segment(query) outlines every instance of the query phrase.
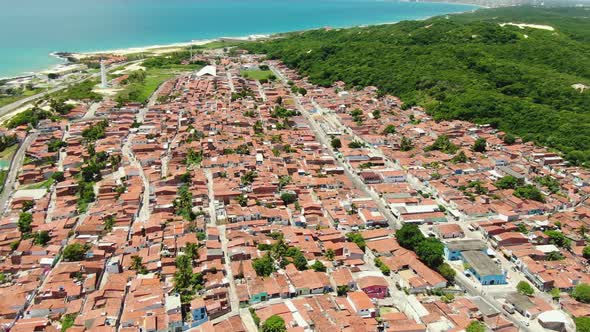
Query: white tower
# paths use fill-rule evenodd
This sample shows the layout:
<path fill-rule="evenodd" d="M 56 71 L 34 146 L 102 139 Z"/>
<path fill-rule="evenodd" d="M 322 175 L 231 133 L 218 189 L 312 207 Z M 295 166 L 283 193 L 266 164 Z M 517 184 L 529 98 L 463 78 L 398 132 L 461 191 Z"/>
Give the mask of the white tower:
<path fill-rule="evenodd" d="M 101 83 L 100 87 L 104 89 L 106 89 L 108 86 L 106 72 L 104 61 L 105 60 L 101 60 L 100 64 L 101 76 Z"/>

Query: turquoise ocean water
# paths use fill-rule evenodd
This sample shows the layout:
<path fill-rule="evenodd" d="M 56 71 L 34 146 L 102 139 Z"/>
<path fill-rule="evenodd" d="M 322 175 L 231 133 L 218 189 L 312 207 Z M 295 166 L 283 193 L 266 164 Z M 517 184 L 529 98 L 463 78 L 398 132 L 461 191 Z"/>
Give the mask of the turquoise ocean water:
<path fill-rule="evenodd" d="M 233 37 L 308 29 L 326 26 L 337 27 L 394 22 L 412 19 L 419 19 L 437 15 L 474 10 L 476 6 L 440 3 L 424 3 L 378 0 L 9 0 L 1 2 L 0 19 L 0 78 L 45 69 L 60 62 L 49 53 L 60 51 L 78 52 L 117 49 L 225 37 Z"/>

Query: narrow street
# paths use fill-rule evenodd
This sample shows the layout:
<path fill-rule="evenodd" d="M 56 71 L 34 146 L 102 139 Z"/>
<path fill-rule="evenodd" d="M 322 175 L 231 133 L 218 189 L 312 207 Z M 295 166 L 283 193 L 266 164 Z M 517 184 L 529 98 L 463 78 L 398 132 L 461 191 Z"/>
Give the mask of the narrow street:
<path fill-rule="evenodd" d="M 204 169 L 207 180 L 207 184 L 209 201 L 209 219 L 208 226 L 216 226 L 217 224 L 217 215 L 216 211 L 214 195 L 213 182 L 213 178 L 210 169 Z"/>
<path fill-rule="evenodd" d="M 236 91 L 233 83 L 233 79 L 229 68 L 226 73 L 228 81 L 228 84 L 232 93 Z"/>
<path fill-rule="evenodd" d="M 353 170 L 348 163 L 343 162 L 337 154 L 334 151 L 331 146 L 330 138 L 321 128 L 313 117 L 301 104 L 300 97 L 292 93 L 297 108 L 310 124 L 312 130 L 321 144 L 326 147 L 326 151 L 332 156 L 337 163 L 344 171 L 348 178 L 352 181 L 355 186 L 361 190 L 375 202 L 381 214 L 388 220 L 389 226 L 393 229 L 397 229 L 402 226 L 399 221 L 384 204 L 383 200 L 362 181 L 359 176 L 355 174 Z M 283 74 L 275 68 L 271 66 L 270 69 L 282 80 L 286 83 L 287 81 Z"/>
<path fill-rule="evenodd" d="M 220 236 L 220 240 L 222 245 L 222 249 L 224 256 L 224 267 L 225 271 L 229 284 L 229 298 L 231 307 L 231 311 L 224 315 L 212 320 L 214 324 L 218 322 L 222 321 L 232 316 L 239 314 L 240 310 L 239 305 L 239 299 L 237 295 L 237 290 L 235 284 L 234 275 L 231 269 L 231 262 L 229 258 L 228 249 L 228 240 L 225 234 L 226 229 L 224 225 L 220 225 L 218 228 Z"/>

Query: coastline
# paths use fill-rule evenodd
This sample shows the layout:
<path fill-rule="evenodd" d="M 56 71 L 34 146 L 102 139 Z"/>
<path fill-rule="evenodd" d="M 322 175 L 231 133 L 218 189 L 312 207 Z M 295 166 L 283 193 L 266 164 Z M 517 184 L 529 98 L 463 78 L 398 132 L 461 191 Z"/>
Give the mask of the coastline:
<path fill-rule="evenodd" d="M 80 60 L 85 58 L 102 54 L 127 55 L 137 53 L 151 53 L 158 55 L 173 52 L 179 49 L 192 46 L 201 46 L 210 43 L 224 40 L 241 41 L 253 41 L 275 37 L 284 34 L 311 31 L 328 27 L 322 26 L 308 29 L 266 33 L 262 34 L 254 34 L 245 36 L 231 37 L 221 37 L 183 42 L 176 42 L 143 46 L 83 52 L 56 51 L 49 53 L 49 56 L 57 58 L 61 63 L 53 65 L 41 70 L 33 71 L 14 76 L 0 77 L 0 82 L 6 82 L 33 77 L 42 73 L 55 70 L 77 64 L 68 58 L 73 58 Z M 476 10 L 491 8 L 477 4 L 471 3 L 461 3 L 441 1 L 416 1 L 419 2 L 426 2 L 447 4 L 454 5 L 459 4 L 476 7 L 471 9 L 460 12 L 456 12 L 445 14 L 427 16 L 411 20 L 423 21 L 434 17 L 448 15 L 454 15 L 472 12 Z M 396 24 L 404 20 L 396 21 L 362 24 L 356 24 L 345 26 L 334 27 L 334 29 L 346 29 L 358 27 L 368 27 L 372 26 Z"/>

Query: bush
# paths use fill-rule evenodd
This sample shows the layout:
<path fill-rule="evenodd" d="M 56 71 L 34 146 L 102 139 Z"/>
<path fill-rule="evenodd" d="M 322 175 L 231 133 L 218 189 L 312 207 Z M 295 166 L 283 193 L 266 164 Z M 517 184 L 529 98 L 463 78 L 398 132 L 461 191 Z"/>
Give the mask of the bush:
<path fill-rule="evenodd" d="M 346 295 L 349 290 L 349 287 L 346 285 L 342 285 L 337 287 L 337 294 L 338 296 L 342 296 Z"/>
<path fill-rule="evenodd" d="M 585 283 L 582 283 L 577 285 L 574 289 L 572 293 L 572 296 L 577 300 L 584 303 L 590 303 L 590 285 L 589 285 Z"/>
<path fill-rule="evenodd" d="M 280 195 L 281 199 L 285 205 L 288 205 L 296 202 L 297 200 L 297 195 L 294 193 L 289 192 L 285 192 Z"/>
<path fill-rule="evenodd" d="M 260 325 L 260 319 L 256 313 L 255 309 L 251 307 L 249 307 L 249 311 L 251 315 L 256 326 L 259 327 Z"/>
<path fill-rule="evenodd" d="M 517 285 L 516 287 L 518 292 L 521 294 L 529 296 L 533 295 L 534 291 L 534 289 L 528 282 L 524 281 L 520 281 Z"/>
<path fill-rule="evenodd" d="M 333 138 L 331 141 L 331 145 L 333 149 L 337 150 L 341 148 L 342 147 L 342 143 L 341 143 L 340 139 L 336 138 Z"/>
<path fill-rule="evenodd" d="M 90 249 L 88 245 L 83 245 L 78 243 L 74 243 L 66 246 L 63 252 L 63 256 L 64 260 L 69 261 L 80 261 L 84 259 L 87 251 Z"/>
<path fill-rule="evenodd" d="M 562 232 L 555 230 L 549 230 L 544 233 L 549 237 L 549 242 L 559 247 L 566 248 L 570 248 L 571 246 L 571 240 L 566 237 L 565 236 Z"/>
<path fill-rule="evenodd" d="M 455 280 L 456 272 L 449 264 L 445 263 L 442 263 L 438 268 L 438 272 L 448 281 L 452 283 Z"/>
<path fill-rule="evenodd" d="M 590 317 L 576 317 L 578 318 L 574 318 L 574 320 L 576 327 L 576 332 L 590 332 Z"/>
<path fill-rule="evenodd" d="M 487 143 L 485 139 L 483 138 L 478 138 L 475 142 L 473 146 L 473 151 L 482 153 L 486 151 Z"/>
<path fill-rule="evenodd" d="M 533 185 L 528 184 L 517 188 L 514 192 L 514 196 L 525 199 L 535 200 L 536 201 L 544 203 L 545 201 L 544 195 L 541 192 L 538 188 Z"/>
<path fill-rule="evenodd" d="M 285 325 L 285 321 L 280 316 L 276 315 L 272 315 L 262 324 L 261 331 L 264 332 L 283 332 L 287 330 Z"/>
<path fill-rule="evenodd" d="M 273 261 L 269 254 L 267 252 L 267 254 L 260 258 L 256 258 L 252 260 L 252 265 L 255 271 L 258 276 L 266 277 L 271 275 L 275 270 Z"/>
<path fill-rule="evenodd" d="M 361 250 L 365 251 L 366 245 L 365 241 L 361 234 L 357 232 L 350 232 L 352 233 L 347 233 L 346 236 L 348 240 L 358 245 Z"/>
<path fill-rule="evenodd" d="M 326 272 L 326 267 L 323 263 L 318 260 L 316 260 L 312 266 L 311 264 L 311 268 L 315 271 L 318 272 Z"/>
<path fill-rule="evenodd" d="M 385 135 L 390 134 L 394 134 L 396 131 L 396 129 L 394 125 L 390 124 L 391 125 L 387 125 L 385 129 L 383 130 L 383 134 Z"/>
<path fill-rule="evenodd" d="M 482 322 L 478 321 L 473 321 L 466 327 L 465 331 L 468 332 L 485 332 L 486 329 L 484 324 Z"/>
<path fill-rule="evenodd" d="M 500 189 L 515 189 L 519 186 L 523 185 L 524 183 L 523 179 L 518 179 L 512 176 L 505 176 L 495 182 L 495 186 Z"/>
<path fill-rule="evenodd" d="M 17 225 L 20 232 L 24 234 L 29 233 L 30 233 L 32 229 L 31 224 L 33 220 L 32 218 L 32 214 L 27 212 L 23 212 L 19 214 L 19 218 L 17 222 Z"/>

